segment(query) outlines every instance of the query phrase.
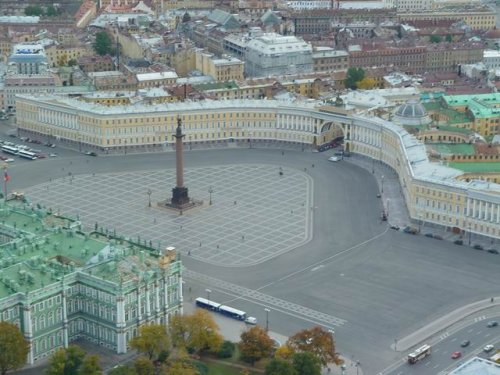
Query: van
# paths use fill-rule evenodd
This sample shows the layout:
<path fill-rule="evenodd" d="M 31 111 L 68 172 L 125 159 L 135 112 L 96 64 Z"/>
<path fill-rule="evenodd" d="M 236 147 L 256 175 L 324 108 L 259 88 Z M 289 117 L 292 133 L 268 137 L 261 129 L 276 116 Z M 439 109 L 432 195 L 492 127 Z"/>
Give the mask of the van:
<path fill-rule="evenodd" d="M 253 325 L 256 325 L 257 323 L 257 319 L 254 317 L 253 317 L 250 316 L 245 319 L 245 323 Z"/>

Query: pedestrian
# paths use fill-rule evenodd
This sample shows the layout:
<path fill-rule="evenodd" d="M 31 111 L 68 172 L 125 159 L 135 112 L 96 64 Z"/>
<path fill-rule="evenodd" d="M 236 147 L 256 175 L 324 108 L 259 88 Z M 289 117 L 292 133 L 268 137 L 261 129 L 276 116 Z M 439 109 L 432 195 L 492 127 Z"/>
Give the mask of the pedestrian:
<path fill-rule="evenodd" d="M 154 224 L 158 223 L 157 222 L 157 219 L 155 217 L 154 219 Z"/>
<path fill-rule="evenodd" d="M 191 251 L 189 249 L 188 251 L 188 256 L 192 255 L 191 254 Z"/>
<path fill-rule="evenodd" d="M 236 199 L 234 202 L 234 205 L 238 204 L 237 203 Z"/>
<path fill-rule="evenodd" d="M 316 167 L 314 166 L 316 165 L 312 164 L 312 168 Z"/>
<path fill-rule="evenodd" d="M 493 303 L 494 301 L 494 297 L 491 297 L 491 298 L 490 302 Z"/>

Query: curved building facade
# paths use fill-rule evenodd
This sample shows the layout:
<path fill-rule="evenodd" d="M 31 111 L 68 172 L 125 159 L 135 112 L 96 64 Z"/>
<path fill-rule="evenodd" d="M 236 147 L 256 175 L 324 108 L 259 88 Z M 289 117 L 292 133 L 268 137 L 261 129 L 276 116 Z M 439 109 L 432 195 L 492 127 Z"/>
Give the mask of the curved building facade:
<path fill-rule="evenodd" d="M 290 142 L 310 147 L 328 142 L 340 135 L 344 136 L 346 150 L 361 154 L 387 164 L 397 172 L 411 218 L 417 221 L 435 224 L 464 233 L 473 233 L 500 239 L 500 185 L 482 181 L 462 181 L 457 179 L 463 172 L 439 164 L 430 162 L 423 144 L 401 127 L 382 119 L 348 114 L 339 108 L 273 100 L 262 100 L 210 101 L 152 105 L 106 106 L 64 97 L 19 95 L 17 99 L 17 125 L 23 131 L 52 136 L 104 150 L 127 147 L 166 147 L 175 131 L 177 115 L 181 117 L 187 143 L 253 142 L 257 141 Z"/>

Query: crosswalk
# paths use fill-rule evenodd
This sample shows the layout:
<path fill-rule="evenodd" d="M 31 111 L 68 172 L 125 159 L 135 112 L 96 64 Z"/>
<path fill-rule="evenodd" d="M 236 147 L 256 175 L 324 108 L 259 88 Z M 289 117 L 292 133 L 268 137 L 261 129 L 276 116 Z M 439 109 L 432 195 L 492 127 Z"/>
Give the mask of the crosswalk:
<path fill-rule="evenodd" d="M 477 322 L 487 319 L 487 317 L 483 315 L 484 316 L 476 317 L 474 320 L 474 322 Z"/>
<path fill-rule="evenodd" d="M 185 269 L 183 275 L 185 279 L 195 281 L 214 288 L 229 292 L 239 298 L 247 300 L 259 302 L 266 306 L 271 307 L 278 311 L 292 315 L 294 315 L 328 326 L 341 326 L 348 322 L 343 319 L 324 313 L 281 299 L 250 289 L 231 283 L 214 278 L 191 270 Z"/>

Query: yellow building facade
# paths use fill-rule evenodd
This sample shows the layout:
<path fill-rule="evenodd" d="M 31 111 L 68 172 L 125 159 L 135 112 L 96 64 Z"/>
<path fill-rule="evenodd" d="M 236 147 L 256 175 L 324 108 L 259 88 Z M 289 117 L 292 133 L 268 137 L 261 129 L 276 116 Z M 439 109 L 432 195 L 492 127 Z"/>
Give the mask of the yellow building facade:
<path fill-rule="evenodd" d="M 17 98 L 17 124 L 21 132 L 57 136 L 63 141 L 82 143 L 105 152 L 126 148 L 152 148 L 158 150 L 171 150 L 173 136 L 177 123 L 177 117 L 181 117 L 187 146 L 208 143 L 235 142 L 241 146 L 251 147 L 259 142 L 294 143 L 308 147 L 316 146 L 330 141 L 339 134 L 343 134 L 346 150 L 361 154 L 388 165 L 397 173 L 402 193 L 405 199 L 410 217 L 416 222 L 424 222 L 445 227 L 458 232 L 470 232 L 500 239 L 500 185 L 478 181 L 461 181 L 462 172 L 436 163 L 431 163 L 427 157 L 425 145 L 399 126 L 376 117 L 365 117 L 347 113 L 343 109 L 332 107 L 325 111 L 321 105 L 270 100 L 244 100 L 206 101 L 156 105 L 114 106 L 100 106 L 65 97 L 22 95 Z"/>

